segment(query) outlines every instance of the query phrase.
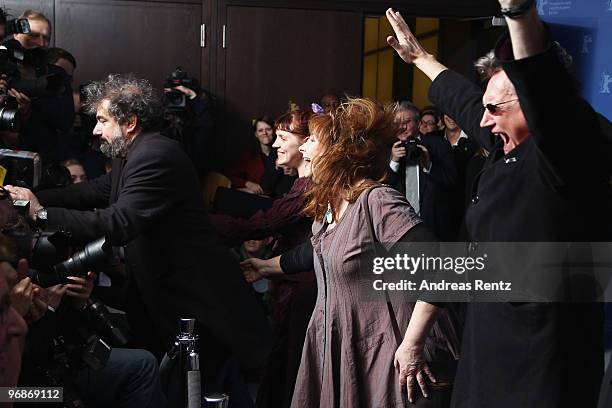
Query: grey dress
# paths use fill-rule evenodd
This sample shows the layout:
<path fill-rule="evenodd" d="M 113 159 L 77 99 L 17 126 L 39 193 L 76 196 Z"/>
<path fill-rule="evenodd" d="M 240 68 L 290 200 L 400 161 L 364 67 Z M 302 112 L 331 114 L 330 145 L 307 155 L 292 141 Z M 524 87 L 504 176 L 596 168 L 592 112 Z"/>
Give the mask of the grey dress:
<path fill-rule="evenodd" d="M 318 289 L 317 301 L 308 329 L 291 407 L 385 407 L 404 406 L 398 383 L 398 376 L 393 364 L 397 345 L 385 301 L 365 301 L 361 292 L 359 276 L 362 249 L 361 244 L 370 240 L 364 212 L 365 196 L 363 192 L 357 201 L 350 204 L 336 226 L 328 231 L 325 224 L 314 222 L 313 227 L 314 260 Z M 411 229 L 421 221 L 400 193 L 388 187 L 381 187 L 373 190 L 367 198 L 377 240 L 390 246 L 398 241 Z M 406 302 L 394 306 L 400 330 L 405 332 L 414 305 Z M 432 332 L 442 337 L 440 328 L 437 322 Z"/>

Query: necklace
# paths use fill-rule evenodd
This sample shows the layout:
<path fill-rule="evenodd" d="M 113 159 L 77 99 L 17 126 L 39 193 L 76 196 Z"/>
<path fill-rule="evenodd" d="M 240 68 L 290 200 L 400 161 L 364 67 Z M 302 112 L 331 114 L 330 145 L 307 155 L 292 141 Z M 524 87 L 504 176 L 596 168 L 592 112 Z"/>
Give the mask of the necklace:
<path fill-rule="evenodd" d="M 331 224 L 333 220 L 333 214 L 330 203 L 328 203 L 327 209 L 324 216 L 326 224 Z"/>

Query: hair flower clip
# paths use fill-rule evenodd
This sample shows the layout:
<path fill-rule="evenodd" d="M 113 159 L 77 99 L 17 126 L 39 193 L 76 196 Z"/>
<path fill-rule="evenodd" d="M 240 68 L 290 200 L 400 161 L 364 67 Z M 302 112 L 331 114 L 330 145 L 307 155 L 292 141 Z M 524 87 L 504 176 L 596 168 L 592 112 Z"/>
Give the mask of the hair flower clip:
<path fill-rule="evenodd" d="M 324 110 L 319 104 L 315 103 L 311 103 L 311 110 L 316 114 L 323 114 L 324 112 Z"/>

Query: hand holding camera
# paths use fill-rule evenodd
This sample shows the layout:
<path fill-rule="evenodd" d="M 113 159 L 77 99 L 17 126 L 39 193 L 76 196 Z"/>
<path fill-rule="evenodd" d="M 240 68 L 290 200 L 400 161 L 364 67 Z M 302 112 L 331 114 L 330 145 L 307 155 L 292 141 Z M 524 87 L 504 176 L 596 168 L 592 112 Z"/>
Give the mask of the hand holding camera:
<path fill-rule="evenodd" d="M 406 149 L 402 141 L 398 141 L 393 144 L 393 146 L 391 152 L 391 160 L 395 162 L 399 162 L 401 158 L 406 156 Z"/>
<path fill-rule="evenodd" d="M 36 214 L 38 210 L 42 209 L 42 205 L 39 203 L 38 199 L 31 190 L 26 188 L 9 185 L 5 186 L 5 188 L 10 194 L 12 200 L 20 200 L 29 201 L 30 205 L 29 206 L 28 215 L 27 213 L 29 219 L 36 221 Z"/>
<path fill-rule="evenodd" d="M 408 164 L 417 164 L 426 169 L 431 165 L 430 156 L 427 148 L 416 139 L 412 138 L 408 138 L 406 141 L 398 141 L 393 145 L 391 155 L 391 160 L 395 162 L 399 162 L 401 158 L 405 157 Z"/>

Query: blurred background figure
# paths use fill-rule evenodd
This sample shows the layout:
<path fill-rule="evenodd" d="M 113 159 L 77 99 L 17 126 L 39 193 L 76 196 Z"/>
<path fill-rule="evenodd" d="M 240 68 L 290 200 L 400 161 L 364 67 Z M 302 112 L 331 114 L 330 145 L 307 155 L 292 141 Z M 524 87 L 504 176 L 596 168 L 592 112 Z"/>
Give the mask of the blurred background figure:
<path fill-rule="evenodd" d="M 340 104 L 340 98 L 334 93 L 328 93 L 323 96 L 320 101 L 320 104 L 326 114 L 332 112 L 336 110 Z"/>
<path fill-rule="evenodd" d="M 419 130 L 421 134 L 425 134 L 436 131 L 441 129 L 440 125 L 441 123 L 441 114 L 436 108 L 432 106 L 428 106 L 423 109 L 420 116 Z"/>
<path fill-rule="evenodd" d="M 70 158 L 61 163 L 70 173 L 71 179 L 72 184 L 80 183 L 88 180 L 88 178 L 84 168 L 78 160 Z"/>

